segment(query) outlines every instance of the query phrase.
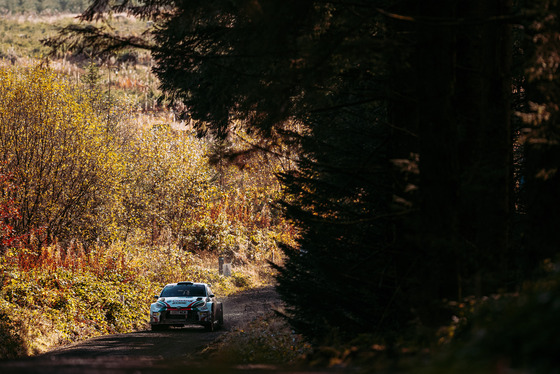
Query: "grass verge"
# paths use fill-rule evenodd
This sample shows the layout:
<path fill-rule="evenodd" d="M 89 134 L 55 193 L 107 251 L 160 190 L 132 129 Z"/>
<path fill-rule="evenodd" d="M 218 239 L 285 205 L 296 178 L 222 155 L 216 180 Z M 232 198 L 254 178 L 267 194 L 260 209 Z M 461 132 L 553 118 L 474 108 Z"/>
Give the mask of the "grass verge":
<path fill-rule="evenodd" d="M 252 321 L 246 325 L 225 334 L 199 354 L 197 359 L 204 362 L 211 362 L 218 367 L 239 368 L 247 367 L 275 369 L 280 368 L 293 368 L 301 365 L 305 356 L 311 352 L 311 347 L 301 335 L 296 333 L 287 323 L 284 319 L 273 312 L 270 312 Z"/>

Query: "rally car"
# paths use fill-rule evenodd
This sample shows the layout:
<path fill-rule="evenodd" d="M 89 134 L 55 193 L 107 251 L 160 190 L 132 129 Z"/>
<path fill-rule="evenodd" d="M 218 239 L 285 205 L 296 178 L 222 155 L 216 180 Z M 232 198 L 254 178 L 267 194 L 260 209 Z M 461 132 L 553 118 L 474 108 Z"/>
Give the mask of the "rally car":
<path fill-rule="evenodd" d="M 150 324 L 152 330 L 158 330 L 167 328 L 171 326 L 182 327 L 188 325 L 201 325 L 205 327 L 207 331 L 212 331 L 223 326 L 223 308 L 222 303 L 217 301 L 208 284 L 204 283 L 186 282 L 180 282 L 165 285 L 159 296 L 156 294 L 157 301 L 150 306 Z"/>

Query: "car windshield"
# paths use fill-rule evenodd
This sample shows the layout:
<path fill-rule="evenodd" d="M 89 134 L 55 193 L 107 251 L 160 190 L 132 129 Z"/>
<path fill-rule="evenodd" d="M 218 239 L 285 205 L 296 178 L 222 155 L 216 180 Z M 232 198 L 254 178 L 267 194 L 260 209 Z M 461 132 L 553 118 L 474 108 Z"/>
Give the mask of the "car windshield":
<path fill-rule="evenodd" d="M 183 296 L 187 297 L 200 296 L 206 296 L 206 291 L 204 285 L 190 284 L 179 284 L 175 285 L 167 286 L 162 290 L 161 297 L 179 297 Z"/>

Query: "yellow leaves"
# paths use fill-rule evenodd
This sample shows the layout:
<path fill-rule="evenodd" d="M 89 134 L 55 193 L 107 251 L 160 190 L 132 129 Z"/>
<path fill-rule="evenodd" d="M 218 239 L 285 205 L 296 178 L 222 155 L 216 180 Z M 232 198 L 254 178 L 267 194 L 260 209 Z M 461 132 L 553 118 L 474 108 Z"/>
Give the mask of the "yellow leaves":
<path fill-rule="evenodd" d="M 185 132 L 175 131 L 164 123 L 145 130 L 138 129 L 136 137 L 132 137 L 122 150 L 124 169 L 121 180 L 122 198 L 119 213 L 120 219 L 126 228 L 126 232 L 134 228 L 143 228 L 150 241 L 160 241 L 167 235 L 175 238 L 180 236 L 184 226 L 190 224 L 204 207 L 204 202 L 217 192 L 211 185 L 212 172 L 201 150 L 201 141 Z"/>
<path fill-rule="evenodd" d="M 0 71 L 0 79 L 4 84 L 0 86 L 0 150 L 16 178 L 15 183 L 19 186 L 17 199 L 19 204 L 26 207 L 22 221 L 28 227 L 19 227 L 20 232 L 28 230 L 34 226 L 46 225 L 49 232 L 56 235 L 72 235 L 74 223 L 85 217 L 85 208 L 94 208 L 95 192 L 107 187 L 111 180 L 115 157 L 99 117 L 89 101 L 84 99 L 82 90 L 74 84 L 46 68 L 37 67 L 30 69 L 14 69 L 6 68 Z"/>
<path fill-rule="evenodd" d="M 23 226 L 18 227 L 19 232 L 45 225 L 49 237 L 109 243 L 133 237 L 151 245 L 180 243 L 181 247 L 196 250 L 207 249 L 221 253 L 232 248 L 252 252 L 246 258 L 259 259 L 276 248 L 275 237 L 288 242 L 293 232 L 268 203 L 280 197 L 281 191 L 273 173 L 281 168 L 262 155 L 255 154 L 243 159 L 243 168 L 224 164 L 210 165 L 208 144 L 187 131 L 179 131 L 163 121 L 148 129 L 130 118 L 127 127 L 113 121 L 127 114 L 119 105 L 88 87 L 66 80 L 47 68 L 37 67 L 29 70 L 7 68 L 0 71 L 0 153 L 16 177 L 18 203 L 26 206 Z M 256 239 L 249 245 L 246 240 L 251 237 Z M 37 240 L 48 239 L 46 235 Z"/>

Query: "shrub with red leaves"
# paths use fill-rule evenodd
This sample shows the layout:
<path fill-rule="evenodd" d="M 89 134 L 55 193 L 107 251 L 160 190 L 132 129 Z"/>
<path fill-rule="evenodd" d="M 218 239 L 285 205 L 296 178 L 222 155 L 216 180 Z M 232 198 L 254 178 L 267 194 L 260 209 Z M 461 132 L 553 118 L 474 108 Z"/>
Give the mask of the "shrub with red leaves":
<path fill-rule="evenodd" d="M 12 225 L 13 221 L 20 218 L 19 210 L 12 196 L 13 196 L 12 191 L 16 188 L 12 181 L 12 176 L 10 172 L 6 171 L 4 166 L 0 164 L 0 248 L 6 248 L 12 245 L 20 239 L 15 233 Z"/>

